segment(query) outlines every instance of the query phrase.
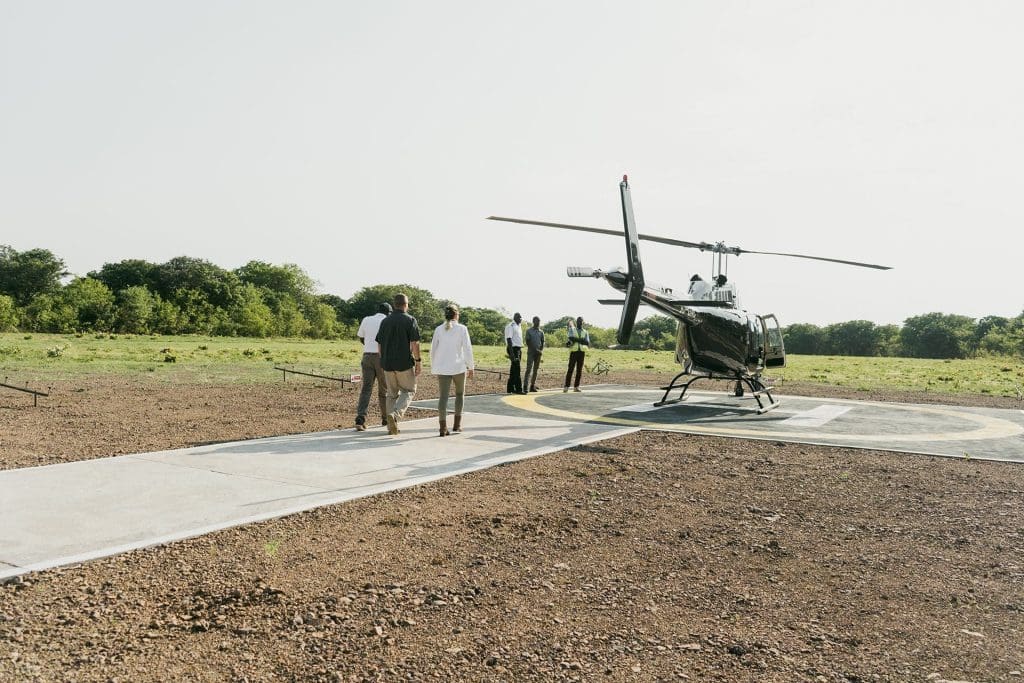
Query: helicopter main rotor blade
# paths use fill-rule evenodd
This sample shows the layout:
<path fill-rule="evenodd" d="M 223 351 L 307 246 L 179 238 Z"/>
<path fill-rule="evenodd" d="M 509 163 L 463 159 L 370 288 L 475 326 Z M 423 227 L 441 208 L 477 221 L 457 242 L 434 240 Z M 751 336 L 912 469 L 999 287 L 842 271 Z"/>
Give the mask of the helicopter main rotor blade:
<path fill-rule="evenodd" d="M 710 243 L 704 242 L 698 243 L 657 236 L 642 234 L 638 234 L 638 239 L 669 245 L 735 255 L 748 254 L 776 255 L 838 263 L 848 265 L 884 270 L 889 270 L 893 267 L 832 258 L 790 253 L 747 250 L 736 247 L 728 247 L 720 243 Z M 488 220 L 492 220 L 588 232 L 622 237 L 624 233 L 620 230 L 531 220 L 496 216 L 489 216 Z"/>
<path fill-rule="evenodd" d="M 745 250 L 736 248 L 737 255 L 747 253 L 752 254 L 775 255 L 799 258 L 831 262 L 849 265 L 884 270 L 889 270 L 893 267 L 887 266 L 839 259 L 798 254 L 788 253 Z"/>
<path fill-rule="evenodd" d="M 489 216 L 488 220 L 493 220 L 548 227 L 610 235 L 622 238 L 625 233 L 621 230 L 547 222 L 524 219 L 494 216 Z M 697 243 L 643 234 L 638 234 L 638 239 L 671 245 L 706 250 L 713 249 L 715 245 L 708 243 Z"/>

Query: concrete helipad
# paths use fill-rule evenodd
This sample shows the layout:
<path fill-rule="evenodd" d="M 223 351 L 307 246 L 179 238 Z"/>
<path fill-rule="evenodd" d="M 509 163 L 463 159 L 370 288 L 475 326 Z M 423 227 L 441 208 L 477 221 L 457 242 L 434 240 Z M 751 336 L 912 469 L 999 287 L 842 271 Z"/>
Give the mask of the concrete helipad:
<path fill-rule="evenodd" d="M 544 417 L 466 414 L 466 432 L 445 439 L 438 438 L 436 418 L 402 423 L 402 434 L 391 438 L 381 427 L 363 432 L 348 430 L 268 438 L 14 470 L 0 471 L 0 580 L 31 571 L 80 562 L 379 493 L 526 458 L 633 431 L 636 427 L 554 420 Z"/>
<path fill-rule="evenodd" d="M 1024 462 L 1024 411 L 1018 410 L 892 403 L 783 396 L 779 407 L 763 415 L 756 415 L 757 405 L 752 397 L 736 398 L 722 392 L 690 391 L 683 402 L 656 408 L 652 404 L 663 396 L 660 390 L 617 385 L 585 386 L 583 393 L 563 393 L 560 389 L 524 395 L 484 395 L 467 397 L 466 409 L 500 415 L 585 421 L 603 424 L 700 434 L 897 451 L 930 455 Z M 435 401 L 416 402 L 419 407 L 431 407 Z"/>

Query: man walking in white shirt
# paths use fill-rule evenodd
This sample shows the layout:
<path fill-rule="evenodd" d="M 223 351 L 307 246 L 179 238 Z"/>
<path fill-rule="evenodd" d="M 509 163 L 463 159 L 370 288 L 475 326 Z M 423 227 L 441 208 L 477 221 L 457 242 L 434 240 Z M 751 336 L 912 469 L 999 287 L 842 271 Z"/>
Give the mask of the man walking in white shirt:
<path fill-rule="evenodd" d="M 377 313 L 363 318 L 357 332 L 357 336 L 364 345 L 364 351 L 361 362 L 361 389 L 357 404 L 356 431 L 366 430 L 365 422 L 374 384 L 377 383 L 379 407 L 382 417 L 382 425 L 386 425 L 386 390 L 385 377 L 381 362 L 379 347 L 376 337 L 381 323 L 391 312 L 391 305 L 385 302 L 378 305 Z"/>

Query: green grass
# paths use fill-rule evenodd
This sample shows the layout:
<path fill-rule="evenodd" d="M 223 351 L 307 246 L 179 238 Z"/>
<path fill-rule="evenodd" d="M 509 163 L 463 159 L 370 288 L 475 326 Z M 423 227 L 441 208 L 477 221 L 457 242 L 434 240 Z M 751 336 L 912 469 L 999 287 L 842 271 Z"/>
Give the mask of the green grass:
<path fill-rule="evenodd" d="M 139 376 L 161 381 L 256 383 L 281 381 L 281 374 L 273 371 L 273 365 L 285 365 L 308 371 L 335 376 L 358 372 L 362 349 L 357 340 L 258 339 L 187 336 L 64 335 L 0 333 L 0 382 L 5 375 L 13 382 L 43 383 L 98 374 Z M 1019 359 L 1003 358 L 944 360 L 790 355 L 785 369 L 766 373 L 769 377 L 863 389 L 893 389 L 954 394 L 963 393 L 1014 396 L 1024 387 L 1024 365 Z M 592 350 L 587 356 L 588 367 L 602 359 L 616 372 L 647 372 L 656 383 L 679 371 L 671 351 Z M 474 347 L 478 368 L 507 369 L 504 347 Z M 551 347 L 545 351 L 545 372 L 566 367 L 568 349 Z M 429 367 L 429 345 L 424 344 L 424 355 Z"/>
<path fill-rule="evenodd" d="M 900 389 L 952 394 L 981 394 L 1018 397 L 1018 390 L 1024 389 L 1024 363 L 1019 359 L 1002 357 L 955 360 L 818 356 L 787 356 L 787 367 L 774 375 L 783 377 L 788 381 L 807 381 L 866 390 L 879 389 Z"/>
<path fill-rule="evenodd" d="M 165 380 L 251 383 L 280 380 L 282 374 L 271 371 L 274 365 L 285 365 L 325 374 L 358 372 L 362 349 L 357 341 L 327 341 L 323 340 L 227 338 L 194 336 L 161 336 L 14 334 L 0 334 L 0 373 L 24 381 L 38 381 L 72 379 L 91 374 L 140 375 Z"/>

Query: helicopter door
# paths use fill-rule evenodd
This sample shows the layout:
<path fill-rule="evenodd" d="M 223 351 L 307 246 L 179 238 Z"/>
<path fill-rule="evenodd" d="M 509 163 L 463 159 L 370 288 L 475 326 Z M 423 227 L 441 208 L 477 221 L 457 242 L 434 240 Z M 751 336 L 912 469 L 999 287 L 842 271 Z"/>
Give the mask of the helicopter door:
<path fill-rule="evenodd" d="M 785 352 L 782 334 L 777 319 L 773 314 L 763 316 L 759 316 L 765 333 L 765 345 L 764 349 L 765 353 L 765 367 L 785 367 Z"/>

